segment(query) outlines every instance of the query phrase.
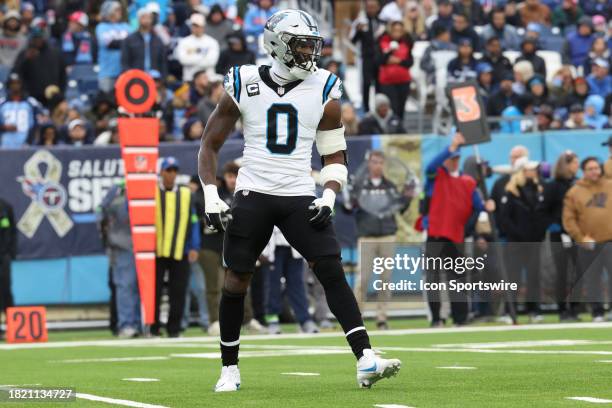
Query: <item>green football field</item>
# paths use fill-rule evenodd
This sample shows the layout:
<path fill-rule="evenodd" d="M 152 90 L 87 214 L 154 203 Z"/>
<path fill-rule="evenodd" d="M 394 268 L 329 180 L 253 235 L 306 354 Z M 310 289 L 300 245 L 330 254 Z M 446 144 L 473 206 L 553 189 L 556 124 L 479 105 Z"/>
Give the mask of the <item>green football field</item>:
<path fill-rule="evenodd" d="M 217 340 L 194 329 L 181 339 L 151 339 L 117 340 L 102 332 L 78 332 L 50 333 L 50 343 L 38 345 L 18 345 L 0 344 L 0 384 L 4 390 L 14 387 L 76 388 L 77 401 L 66 403 L 46 403 L 41 406 L 94 407 L 129 406 L 146 408 L 159 407 L 389 407 L 583 407 L 612 405 L 612 323 L 581 323 L 565 325 L 551 324 L 508 326 L 483 326 L 441 329 L 407 328 L 385 332 L 370 332 L 374 347 L 386 356 L 401 358 L 403 365 L 398 377 L 379 382 L 369 390 L 356 388 L 354 358 L 346 346 L 341 333 L 330 332 L 306 336 L 300 334 L 243 336 L 240 361 L 242 384 L 239 392 L 215 394 L 212 390 L 220 371 Z M 40 407 L 40 403 L 0 402 L 9 407 L 27 406 Z M 417 327 L 426 325 L 422 320 L 392 326 Z"/>

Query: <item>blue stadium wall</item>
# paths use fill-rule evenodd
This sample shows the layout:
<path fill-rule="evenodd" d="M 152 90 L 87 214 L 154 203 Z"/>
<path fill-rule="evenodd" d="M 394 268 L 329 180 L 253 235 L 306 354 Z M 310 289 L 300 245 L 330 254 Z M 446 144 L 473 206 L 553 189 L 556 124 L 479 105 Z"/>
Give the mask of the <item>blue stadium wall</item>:
<path fill-rule="evenodd" d="M 104 254 L 100 254 L 63 257 L 51 259 L 21 259 L 14 262 L 12 269 L 12 285 L 16 303 L 20 305 L 37 304 L 75 304 L 100 303 L 108 301 L 109 296 L 108 281 L 108 260 Z M 494 134 L 492 143 L 480 145 L 480 154 L 492 165 L 508 163 L 508 153 L 511 147 L 517 144 L 522 144 L 529 148 L 531 158 L 535 160 L 546 161 L 552 164 L 563 151 L 571 149 L 581 157 L 594 154 L 604 161 L 608 155 L 608 150 L 600 144 L 606 140 L 612 131 L 593 131 L 571 132 L 557 131 L 559 132 L 522 134 Z M 353 172 L 366 151 L 384 145 L 384 136 L 373 136 L 349 140 L 349 154 L 353 159 L 351 166 Z M 449 138 L 429 135 L 421 138 L 421 162 L 426 163 L 448 143 Z M 162 156 L 175 149 L 177 145 L 173 147 L 162 147 L 161 152 Z M 10 152 L 0 152 L 0 163 L 6 161 Z M 472 154 L 472 147 L 467 147 L 462 157 Z M 184 147 L 193 152 L 197 152 L 197 145 Z M 91 223 L 91 215 L 82 218 Z M 313 157 L 313 166 L 317 165 L 317 159 Z M 350 245 L 345 242 L 345 251 Z M 239 151 L 239 145 L 232 150 Z M 195 168 L 195 162 L 188 166 Z M 113 153 L 118 157 L 118 149 Z"/>

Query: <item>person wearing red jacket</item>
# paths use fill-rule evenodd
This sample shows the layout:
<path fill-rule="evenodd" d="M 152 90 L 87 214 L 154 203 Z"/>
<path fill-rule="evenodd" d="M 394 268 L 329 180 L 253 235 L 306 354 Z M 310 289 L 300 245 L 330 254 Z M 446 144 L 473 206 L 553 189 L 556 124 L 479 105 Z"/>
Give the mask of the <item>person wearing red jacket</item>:
<path fill-rule="evenodd" d="M 407 35 L 402 21 L 394 21 L 389 24 L 386 34 L 385 32 L 378 40 L 378 62 L 379 66 L 378 75 L 378 86 L 380 91 L 389 97 L 393 111 L 402 119 L 404 118 L 405 105 L 409 92 L 411 77 L 409 70 L 413 63 L 412 52 L 412 39 Z"/>
<path fill-rule="evenodd" d="M 426 215 L 423 220 L 423 225 L 427 230 L 427 236 L 426 253 L 427 257 L 448 258 L 455 258 L 462 257 L 462 245 L 464 241 L 464 233 L 466 225 L 474 212 L 479 213 L 485 210 L 485 206 L 477 189 L 477 182 L 471 176 L 459 173 L 460 146 L 466 142 L 464 136 L 458 132 L 454 136 L 450 145 L 437 155 L 426 167 L 425 195 L 426 199 Z M 451 303 L 451 313 L 454 325 L 462 325 L 467 323 L 468 311 L 467 296 L 465 292 L 448 291 Z M 440 316 L 440 293 L 429 289 L 427 296 L 432 317 L 431 326 L 436 327 L 443 326 L 444 323 Z M 465 281 L 466 275 L 454 270 L 445 270 L 447 280 Z M 427 282 L 441 282 L 441 270 L 431 269 L 427 271 Z M 487 204 L 487 210 L 492 211 L 493 204 Z"/>

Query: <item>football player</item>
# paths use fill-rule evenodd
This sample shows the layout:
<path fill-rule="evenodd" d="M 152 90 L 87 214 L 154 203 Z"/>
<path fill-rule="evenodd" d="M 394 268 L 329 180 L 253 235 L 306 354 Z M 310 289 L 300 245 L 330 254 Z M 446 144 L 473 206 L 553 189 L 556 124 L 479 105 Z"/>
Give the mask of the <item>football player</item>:
<path fill-rule="evenodd" d="M 222 371 L 214 391 L 236 391 L 240 385 L 238 362 L 239 338 L 246 294 L 257 260 L 270 238 L 274 226 L 278 226 L 288 241 L 307 261 L 324 288 L 330 309 L 339 322 L 357 359 L 357 381 L 359 386 L 368 388 L 377 381 L 397 374 L 401 364 L 398 359 L 382 359 L 373 352 L 356 300 L 345 278 L 340 256 L 340 248 L 331 222 L 335 197 L 347 182 L 346 144 L 341 116 L 341 82 L 337 76 L 316 66 L 323 43 L 316 21 L 308 14 L 300 10 L 284 10 L 271 15 L 264 29 L 264 47 L 273 59 L 272 66 L 243 65 L 231 68 L 224 80 L 225 92 L 206 125 L 199 154 L 199 174 L 204 188 L 206 217 L 211 228 L 225 230 L 223 257 L 227 269 L 220 304 L 220 316 Z M 243 157 L 231 209 L 219 197 L 215 183 L 218 152 L 239 118 L 242 119 L 245 142 Z M 315 142 L 323 164 L 320 174 L 324 189 L 321 197 L 316 198 L 314 181 L 311 176 L 311 151 Z"/>

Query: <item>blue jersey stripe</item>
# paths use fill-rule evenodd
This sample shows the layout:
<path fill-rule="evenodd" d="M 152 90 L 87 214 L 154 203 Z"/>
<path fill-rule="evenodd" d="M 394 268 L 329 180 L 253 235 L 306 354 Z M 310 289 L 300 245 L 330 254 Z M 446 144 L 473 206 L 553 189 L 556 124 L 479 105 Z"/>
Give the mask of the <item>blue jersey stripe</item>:
<path fill-rule="evenodd" d="M 234 66 L 234 93 L 235 99 L 239 102 L 240 102 L 241 84 L 240 71 L 238 66 Z"/>
<path fill-rule="evenodd" d="M 323 103 L 325 103 L 328 98 L 331 91 L 336 82 L 337 82 L 338 78 L 335 74 L 331 73 L 327 80 L 323 91 L 322 102 Z"/>

